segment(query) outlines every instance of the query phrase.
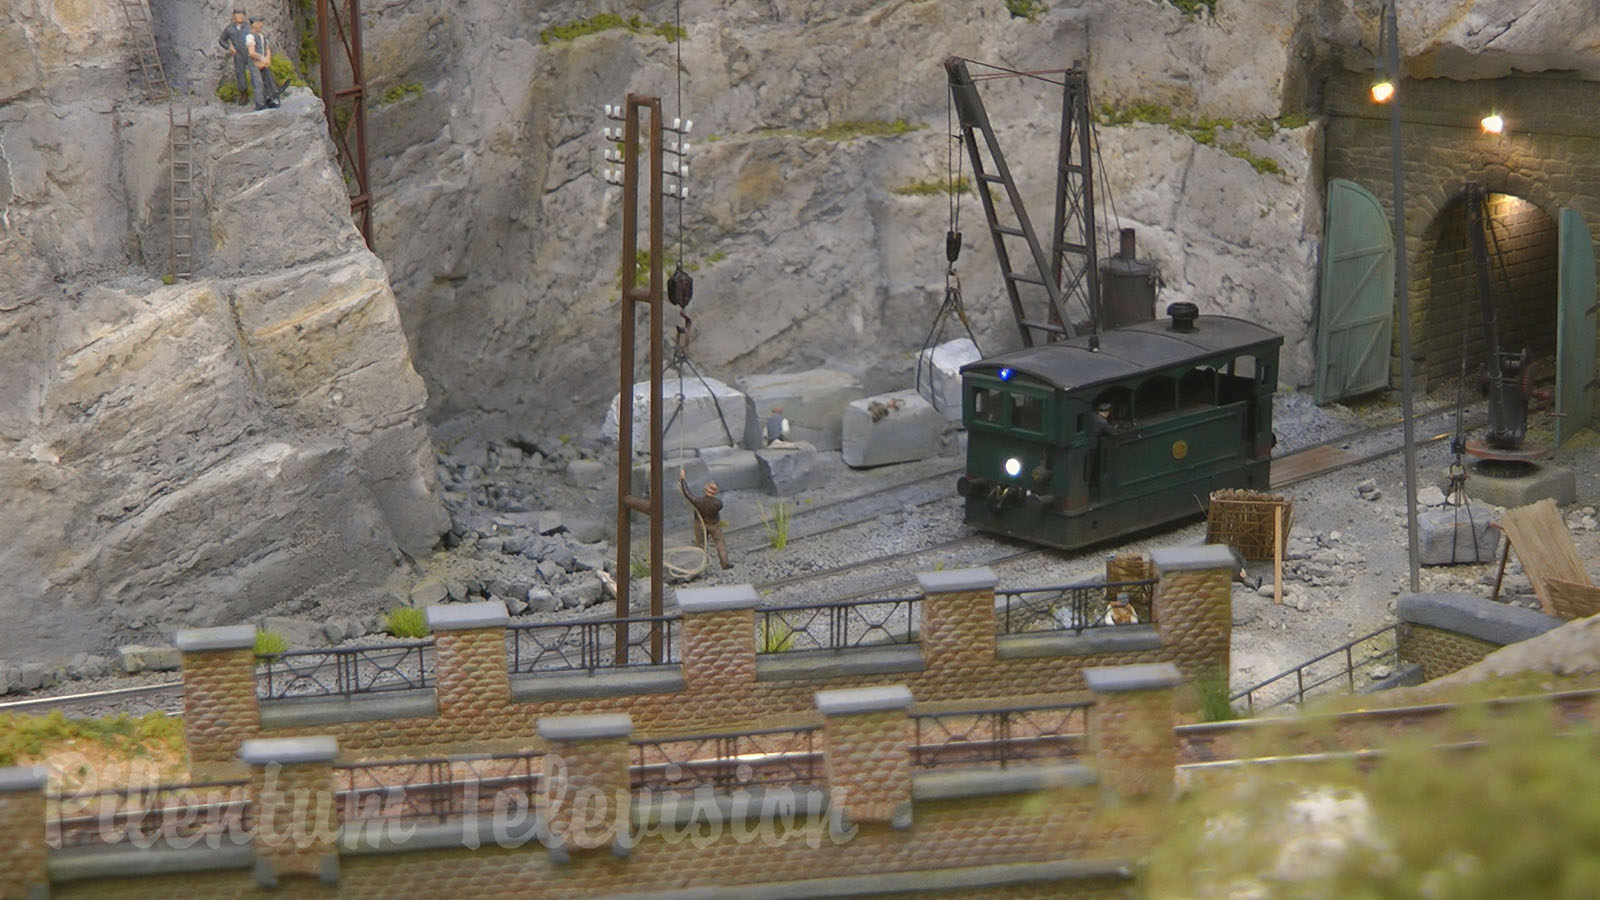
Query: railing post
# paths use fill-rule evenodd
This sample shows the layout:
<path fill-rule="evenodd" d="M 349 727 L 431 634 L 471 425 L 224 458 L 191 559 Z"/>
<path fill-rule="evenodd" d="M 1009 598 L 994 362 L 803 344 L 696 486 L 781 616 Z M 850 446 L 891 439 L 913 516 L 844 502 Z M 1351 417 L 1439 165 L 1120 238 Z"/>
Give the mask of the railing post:
<path fill-rule="evenodd" d="M 1087 668 L 1082 675 L 1095 700 L 1090 715 L 1089 744 L 1103 783 L 1116 795 L 1125 799 L 1148 798 L 1165 799 L 1171 796 L 1176 762 L 1176 746 L 1173 736 L 1175 705 L 1174 690 L 1181 680 L 1177 667 L 1169 663 Z"/>
<path fill-rule="evenodd" d="M 866 688 L 820 691 L 815 694 L 815 704 L 824 717 L 824 757 L 831 807 L 842 810 L 842 815 L 849 823 L 888 823 L 896 829 L 910 828 L 912 817 L 911 788 L 911 757 L 914 729 L 907 711 L 913 700 L 910 690 L 904 684 Z"/>
<path fill-rule="evenodd" d="M 721 686 L 755 683 L 756 677 L 755 608 L 760 600 L 751 584 L 704 588 L 679 588 L 676 594 L 681 615 L 682 647 L 680 654 L 683 676 L 690 691 L 715 690 Z"/>
<path fill-rule="evenodd" d="M 50 893 L 47 863 L 45 788 L 48 781 L 44 767 L 0 767 L 0 898 L 25 898 L 29 900 L 46 900 Z"/>
<path fill-rule="evenodd" d="M 1237 565 L 1233 553 L 1226 545 L 1205 545 L 1196 547 L 1164 548 L 1151 551 L 1151 563 L 1157 579 L 1152 600 L 1152 611 L 1165 656 L 1176 664 L 1185 681 L 1196 682 L 1220 672 L 1225 676 L 1230 670 L 1231 620 L 1231 579 Z"/>
<path fill-rule="evenodd" d="M 630 750 L 631 718 L 628 714 L 600 714 L 558 717 L 541 717 L 536 724 L 539 735 L 547 744 L 542 792 L 546 804 L 548 833 L 544 839 L 549 854 L 556 862 L 566 862 L 574 850 L 611 846 L 614 852 L 623 852 L 626 841 L 617 842 L 619 822 L 626 828 L 631 814 Z"/>
<path fill-rule="evenodd" d="M 961 696 L 969 690 L 967 683 L 975 673 L 994 666 L 996 657 L 995 574 L 988 566 L 968 569 L 919 573 L 917 579 L 923 596 L 922 607 L 923 624 L 921 640 L 927 679 L 934 695 L 923 699 L 941 699 Z"/>
<path fill-rule="evenodd" d="M 338 884 L 340 869 L 337 836 L 336 792 L 332 765 L 338 751 L 336 738 L 322 737 L 245 740 L 239 751 L 239 758 L 250 767 L 251 791 L 255 814 L 255 880 L 261 888 L 278 888 L 286 877 L 315 877 L 326 884 Z"/>
<path fill-rule="evenodd" d="M 191 778 L 206 780 L 235 776 L 242 773 L 237 754 L 242 742 L 260 733 L 260 707 L 255 682 L 254 626 L 242 625 L 224 627 L 178 630 L 173 640 L 181 655 L 185 736 Z"/>
<path fill-rule="evenodd" d="M 486 602 L 427 607 L 427 621 L 435 637 L 436 688 L 441 718 L 463 727 L 463 732 L 479 738 L 496 734 L 510 702 L 510 690 L 505 637 L 509 616 L 503 602 Z"/>

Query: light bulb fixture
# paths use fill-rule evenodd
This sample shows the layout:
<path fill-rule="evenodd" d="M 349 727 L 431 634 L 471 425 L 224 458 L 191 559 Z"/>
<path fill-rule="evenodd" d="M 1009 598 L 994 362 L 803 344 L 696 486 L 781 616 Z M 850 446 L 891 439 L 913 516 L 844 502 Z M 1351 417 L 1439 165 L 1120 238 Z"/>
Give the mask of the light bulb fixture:
<path fill-rule="evenodd" d="M 1503 117 L 1497 112 L 1492 112 L 1480 120 L 1480 125 L 1485 133 L 1498 135 L 1504 133 L 1505 123 Z"/>
<path fill-rule="evenodd" d="M 1006 474 L 1010 477 L 1015 478 L 1022 472 L 1022 466 L 1020 460 L 1014 457 L 1006 459 L 1003 467 Z"/>
<path fill-rule="evenodd" d="M 1387 103 L 1395 95 L 1395 85 L 1388 77 L 1380 77 L 1371 84 L 1370 92 L 1373 101 L 1380 104 Z"/>

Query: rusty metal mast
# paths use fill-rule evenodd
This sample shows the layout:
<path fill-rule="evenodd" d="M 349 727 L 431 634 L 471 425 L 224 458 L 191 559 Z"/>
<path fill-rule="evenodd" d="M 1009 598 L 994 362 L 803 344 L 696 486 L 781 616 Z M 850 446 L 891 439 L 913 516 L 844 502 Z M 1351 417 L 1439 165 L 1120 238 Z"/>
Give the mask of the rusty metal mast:
<path fill-rule="evenodd" d="M 617 497 L 616 618 L 624 621 L 630 613 L 631 513 L 644 512 L 650 519 L 650 616 L 650 651 L 652 663 L 662 662 L 663 563 L 664 559 L 662 455 L 664 442 L 662 424 L 664 310 L 663 305 L 663 130 L 660 98 L 629 93 L 624 109 L 623 162 L 623 229 L 621 247 L 621 315 L 619 380 Z M 636 304 L 645 304 L 649 309 L 650 373 L 650 451 L 648 497 L 639 497 L 631 493 L 633 434 L 633 382 L 635 363 Z M 648 285 L 642 289 L 637 284 L 637 257 L 641 111 L 649 117 L 649 186 L 648 190 L 649 266 Z M 615 628 L 615 661 L 623 665 L 628 655 L 628 628 L 620 620 Z"/>
<path fill-rule="evenodd" d="M 362 55 L 360 0 L 316 0 L 316 33 L 320 72 L 320 87 L 330 134 L 334 144 L 350 198 L 351 213 L 369 249 L 373 248 L 371 205 L 366 134 L 365 82 Z M 350 74 L 350 84 L 335 88 L 334 32 Z"/>

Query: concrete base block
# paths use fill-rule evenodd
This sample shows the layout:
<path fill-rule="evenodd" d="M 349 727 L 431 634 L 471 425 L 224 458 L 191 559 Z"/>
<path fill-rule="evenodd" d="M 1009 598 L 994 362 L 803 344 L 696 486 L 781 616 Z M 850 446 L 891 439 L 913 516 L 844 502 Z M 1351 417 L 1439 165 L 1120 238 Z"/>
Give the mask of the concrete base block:
<path fill-rule="evenodd" d="M 922 352 L 919 361 L 919 371 L 926 379 L 931 368 L 932 385 L 924 381 L 922 393 L 931 399 L 937 410 L 947 421 L 959 421 L 962 417 L 962 389 L 960 367 L 980 359 L 981 355 L 972 340 L 964 337 L 941 344 Z"/>
<path fill-rule="evenodd" d="M 1497 559 L 1500 536 L 1498 531 L 1490 527 L 1489 516 L 1486 510 L 1476 508 L 1470 518 L 1466 510 L 1444 509 L 1420 512 L 1418 518 L 1420 564 L 1430 566 L 1493 562 Z"/>
<path fill-rule="evenodd" d="M 744 446 L 754 451 L 765 447 L 765 424 L 777 406 L 790 424 L 789 440 L 808 442 L 820 450 L 839 450 L 842 442 L 840 418 L 848 403 L 863 396 L 864 388 L 856 377 L 845 372 L 827 369 L 814 369 L 796 373 L 748 376 L 735 379 L 735 385 L 746 397 Z"/>
<path fill-rule="evenodd" d="M 850 402 L 842 417 L 843 458 L 847 465 L 858 468 L 919 460 L 939 453 L 944 420 L 926 399 L 911 390 L 890 393 Z"/>
<path fill-rule="evenodd" d="M 754 453 L 759 465 L 762 490 L 776 496 L 789 496 L 816 484 L 821 480 L 822 474 L 818 465 L 818 450 L 809 443 L 802 442 L 786 447 L 770 447 Z"/>
<path fill-rule="evenodd" d="M 1481 464 L 1475 464 L 1466 486 L 1466 492 L 1471 499 L 1507 508 L 1522 507 L 1550 497 L 1561 507 L 1570 504 L 1576 500 L 1576 478 L 1572 470 L 1556 466 L 1540 464 L 1532 466 L 1529 474 L 1509 477 L 1483 474 Z"/>
<path fill-rule="evenodd" d="M 680 448 L 699 448 L 733 446 L 741 440 L 745 430 L 746 402 L 742 393 L 719 381 L 709 378 L 702 380 L 689 375 L 680 381 L 674 373 L 664 377 L 662 421 L 673 420 L 663 435 L 663 446 L 669 454 Z M 641 382 L 633 386 L 633 450 L 637 453 L 649 452 L 649 382 Z M 612 440 L 617 439 L 620 396 L 614 396 L 602 427 L 602 435 Z M 677 410 L 677 396 L 681 389 L 684 396 L 682 411 Z"/>

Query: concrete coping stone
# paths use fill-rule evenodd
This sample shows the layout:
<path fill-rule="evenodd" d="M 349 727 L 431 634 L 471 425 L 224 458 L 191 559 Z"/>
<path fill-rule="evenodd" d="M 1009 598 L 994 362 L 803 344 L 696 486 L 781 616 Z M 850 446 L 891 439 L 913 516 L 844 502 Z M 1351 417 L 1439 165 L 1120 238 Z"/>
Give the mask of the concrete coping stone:
<path fill-rule="evenodd" d="M 1007 886 L 1048 886 L 1063 895 L 1071 895 L 1073 886 L 1064 882 L 1111 879 L 1132 882 L 1133 862 L 1125 860 L 1100 861 L 1055 860 L 1046 862 L 997 864 L 965 868 L 947 868 L 841 876 L 821 876 L 807 879 L 726 886 L 708 886 L 668 890 L 657 887 L 649 891 L 611 895 L 612 900 L 811 900 L 876 897 L 885 895 L 920 896 L 964 891 L 969 895 L 990 895 Z"/>
<path fill-rule="evenodd" d="M 1123 666 L 1086 668 L 1081 672 L 1086 684 L 1093 693 L 1111 693 L 1172 688 L 1182 680 L 1178 670 L 1172 663 L 1150 663 Z"/>
<path fill-rule="evenodd" d="M 759 605 L 759 597 L 753 585 L 742 584 L 700 588 L 679 588 L 675 594 L 680 611 L 686 614 L 705 613 L 732 610 L 752 609 Z"/>
<path fill-rule="evenodd" d="M 174 848 L 159 843 L 149 847 L 131 847 L 112 845 L 65 848 L 51 852 L 47 863 L 50 881 L 62 883 L 104 878 L 119 878 L 123 879 L 185 873 L 224 871 L 250 868 L 255 862 L 255 848 L 251 845 L 198 846 Z"/>
<path fill-rule="evenodd" d="M 253 648 L 255 644 L 256 629 L 250 625 L 234 625 L 229 626 L 187 629 L 178 630 L 174 636 L 174 644 L 180 652 L 194 652 Z"/>
<path fill-rule="evenodd" d="M 16 766 L 0 768 L 0 793 L 11 792 L 28 792 L 41 790 L 46 786 L 48 770 L 42 766 Z"/>
<path fill-rule="evenodd" d="M 1232 570 L 1239 565 L 1232 549 L 1222 544 L 1208 544 L 1199 546 L 1176 547 L 1155 549 L 1150 552 L 1151 561 L 1157 570 L 1165 572 L 1196 570 L 1227 569 Z"/>
<path fill-rule="evenodd" d="M 825 715 L 833 716 L 907 709 L 913 704 L 913 697 L 909 687 L 902 685 L 886 685 L 871 687 L 817 691 L 815 695 L 815 703 L 818 710 Z"/>
<path fill-rule="evenodd" d="M 969 592 L 994 589 L 997 584 L 997 577 L 991 568 L 984 566 L 974 568 L 918 573 L 916 577 L 921 590 L 924 594 Z"/>
<path fill-rule="evenodd" d="M 432 631 L 453 631 L 505 627 L 509 622 L 509 614 L 504 603 L 498 600 L 471 603 L 427 606 L 426 611 L 427 622 Z"/>
<path fill-rule="evenodd" d="M 631 735 L 633 729 L 631 715 L 623 713 L 567 716 L 549 716 L 537 718 L 537 731 L 541 738 L 552 741 L 562 741 L 627 737 Z"/>
<path fill-rule="evenodd" d="M 1515 643 L 1543 633 L 1561 625 L 1562 621 L 1538 611 L 1507 605 L 1464 593 L 1420 593 L 1401 595 L 1396 606 L 1396 615 L 1402 622 L 1433 627 L 1469 636 L 1500 645 Z"/>
<path fill-rule="evenodd" d="M 337 738 L 330 736 L 254 739 L 244 741 L 238 752 L 239 758 L 249 765 L 290 764 L 332 762 L 338 754 Z"/>
<path fill-rule="evenodd" d="M 1023 793 L 1070 787 L 1083 788 L 1098 785 L 1099 772 L 1087 765 L 1069 763 L 1056 765 L 1016 767 L 1002 770 L 972 768 L 918 773 L 913 777 L 913 800 L 918 801 L 950 800 L 1004 794 Z"/>

